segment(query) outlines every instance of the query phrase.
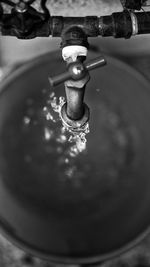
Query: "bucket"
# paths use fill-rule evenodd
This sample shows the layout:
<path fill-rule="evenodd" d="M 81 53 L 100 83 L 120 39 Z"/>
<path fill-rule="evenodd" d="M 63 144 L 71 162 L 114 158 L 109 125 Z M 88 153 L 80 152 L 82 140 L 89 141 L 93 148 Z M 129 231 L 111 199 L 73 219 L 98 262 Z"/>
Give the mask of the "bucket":
<path fill-rule="evenodd" d="M 65 66 L 58 51 L 40 57 L 14 71 L 1 83 L 0 100 L 0 227 L 2 232 L 8 239 L 28 252 L 42 258 L 60 263 L 79 264 L 97 263 L 118 255 L 134 246 L 144 238 L 150 231 L 150 137 L 150 84 L 143 76 L 128 65 L 112 57 L 106 55 L 107 67 L 93 71 L 85 93 L 85 103 L 90 107 L 90 119 L 87 133 L 75 140 L 71 133 L 64 128 L 59 116 L 59 103 L 65 99 L 63 84 L 53 89 L 50 85 L 48 78 L 65 71 Z M 89 58 L 96 58 L 96 53 L 90 52 Z"/>

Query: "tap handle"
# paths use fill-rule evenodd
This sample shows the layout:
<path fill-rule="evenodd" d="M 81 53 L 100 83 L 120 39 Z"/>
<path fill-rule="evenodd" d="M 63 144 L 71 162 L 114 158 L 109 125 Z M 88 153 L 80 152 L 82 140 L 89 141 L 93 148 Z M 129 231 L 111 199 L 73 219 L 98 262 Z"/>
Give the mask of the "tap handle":
<path fill-rule="evenodd" d="M 106 63 L 106 59 L 102 56 L 100 56 L 96 58 L 91 60 L 85 64 L 85 66 L 88 71 L 92 70 L 96 68 L 102 67 L 102 66 L 106 65 L 107 61 Z"/>
<path fill-rule="evenodd" d="M 55 76 L 54 77 L 50 77 L 48 78 L 51 86 L 56 86 L 72 78 L 71 77 L 71 76 L 69 72 L 67 71 L 63 73 Z"/>
<path fill-rule="evenodd" d="M 51 78 L 51 76 L 49 79 L 51 86 L 56 86 L 68 80 L 78 81 L 79 80 L 83 79 L 87 73 L 88 72 L 96 68 L 101 67 L 105 65 L 106 65 L 106 59 L 102 56 L 100 56 L 84 64 L 82 62 L 78 61 L 70 63 L 67 67 L 67 71 L 63 73 Z"/>

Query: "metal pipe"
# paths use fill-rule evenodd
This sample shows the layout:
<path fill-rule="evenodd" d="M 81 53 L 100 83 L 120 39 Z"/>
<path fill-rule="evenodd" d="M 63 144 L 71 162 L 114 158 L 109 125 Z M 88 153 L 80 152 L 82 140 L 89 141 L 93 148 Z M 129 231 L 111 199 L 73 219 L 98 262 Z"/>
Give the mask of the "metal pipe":
<path fill-rule="evenodd" d="M 134 13 L 129 10 L 125 10 L 122 12 L 113 13 L 112 15 L 99 17 L 94 16 L 80 17 L 70 17 L 52 16 L 48 18 L 43 14 L 38 12 L 32 8 L 23 13 L 20 13 L 15 10 L 10 14 L 3 14 L 0 8 L 0 27 L 1 35 L 15 36 L 21 39 L 29 39 L 37 37 L 51 36 L 54 37 L 62 37 L 65 31 L 77 27 L 82 31 L 83 31 L 87 38 L 90 37 L 95 37 L 100 35 L 104 37 L 111 36 L 117 38 L 131 38 L 133 31 L 133 22 L 131 16 L 131 12 L 136 17 L 138 26 L 138 34 L 145 34 L 150 33 L 150 12 L 134 12 Z"/>
<path fill-rule="evenodd" d="M 84 105 L 83 103 L 85 90 L 85 86 L 81 87 L 83 88 L 68 87 L 66 84 L 65 88 L 66 96 L 67 105 L 67 109 L 66 111 L 69 118 L 73 120 L 79 120 L 83 117 L 84 113 Z"/>

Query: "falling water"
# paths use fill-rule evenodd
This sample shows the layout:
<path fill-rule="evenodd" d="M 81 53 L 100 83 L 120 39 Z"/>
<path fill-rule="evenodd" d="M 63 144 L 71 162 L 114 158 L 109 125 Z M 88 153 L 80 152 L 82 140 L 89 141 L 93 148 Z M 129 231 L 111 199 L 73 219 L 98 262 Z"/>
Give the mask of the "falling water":
<path fill-rule="evenodd" d="M 55 175 L 60 176 L 62 180 L 71 179 L 77 186 L 81 185 L 82 181 L 89 179 L 89 177 L 95 175 L 96 179 L 105 176 L 105 180 L 116 181 L 119 176 L 119 170 L 125 165 L 126 159 L 128 156 L 128 147 L 130 147 L 130 143 L 131 128 L 127 126 L 122 117 L 121 113 L 116 110 L 103 100 L 99 102 L 98 111 L 91 110 L 94 118 L 94 126 L 91 118 L 92 130 L 91 134 L 89 128 L 89 123 L 80 128 L 76 131 L 66 127 L 63 123 L 60 116 L 61 107 L 65 102 L 65 98 L 57 95 L 54 91 L 49 92 L 43 89 L 43 98 L 37 103 L 32 99 L 27 99 L 26 103 L 27 105 L 23 120 L 24 135 L 26 136 L 28 151 L 26 148 L 24 138 L 22 143 L 27 152 L 24 157 L 27 164 L 35 162 L 38 155 L 43 163 L 43 170 L 47 169 Z M 37 143 L 35 147 L 30 141 L 32 148 L 30 152 L 29 141 L 27 141 L 32 139 L 34 143 L 37 139 Z M 99 94 L 99 89 L 96 89 L 97 94 Z M 97 113 L 98 112 L 99 116 L 97 121 Z M 106 160 L 107 164 L 103 164 Z M 39 156 L 43 153 L 44 156 Z M 50 163 L 48 165 L 48 158 Z"/>
<path fill-rule="evenodd" d="M 24 127 L 30 131 L 32 127 L 33 127 L 39 124 L 39 119 L 44 122 L 42 127 L 43 129 L 42 131 L 43 133 L 41 137 L 44 145 L 46 146 L 46 152 L 51 153 L 53 149 L 50 146 L 55 143 L 55 153 L 53 150 L 53 156 L 56 152 L 58 161 L 58 166 L 64 170 L 65 177 L 72 178 L 78 176 L 83 176 L 79 174 L 78 168 L 76 164 L 76 160 L 81 154 L 83 155 L 87 154 L 87 135 L 89 132 L 89 123 L 80 128 L 76 131 L 66 127 L 63 123 L 60 116 L 61 107 L 65 102 L 65 98 L 61 96 L 57 97 L 54 92 L 51 92 L 45 102 L 40 112 L 39 118 L 35 118 L 32 114 L 34 108 L 34 104 L 31 99 L 28 99 L 27 104 L 27 112 L 23 119 L 23 123 Z M 28 154 L 24 157 L 26 161 L 30 158 Z"/>

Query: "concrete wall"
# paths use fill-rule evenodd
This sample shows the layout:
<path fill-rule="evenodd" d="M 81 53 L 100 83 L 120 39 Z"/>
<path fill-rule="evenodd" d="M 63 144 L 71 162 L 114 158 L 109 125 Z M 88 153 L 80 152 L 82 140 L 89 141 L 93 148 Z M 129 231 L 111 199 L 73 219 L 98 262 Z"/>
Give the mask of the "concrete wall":
<path fill-rule="evenodd" d="M 49 9 L 52 15 L 75 16 L 97 15 L 107 14 L 112 12 L 112 10 L 118 10 L 122 9 L 122 7 L 120 3 L 120 0 L 47 0 L 47 6 Z M 39 6 L 40 0 L 36 0 L 34 5 L 37 9 Z M 9 7 L 5 5 L 5 9 L 8 13 L 9 11 Z M 10 0 L 16 3 L 19 0 Z M 27 1 L 29 0 L 24 0 Z"/>

